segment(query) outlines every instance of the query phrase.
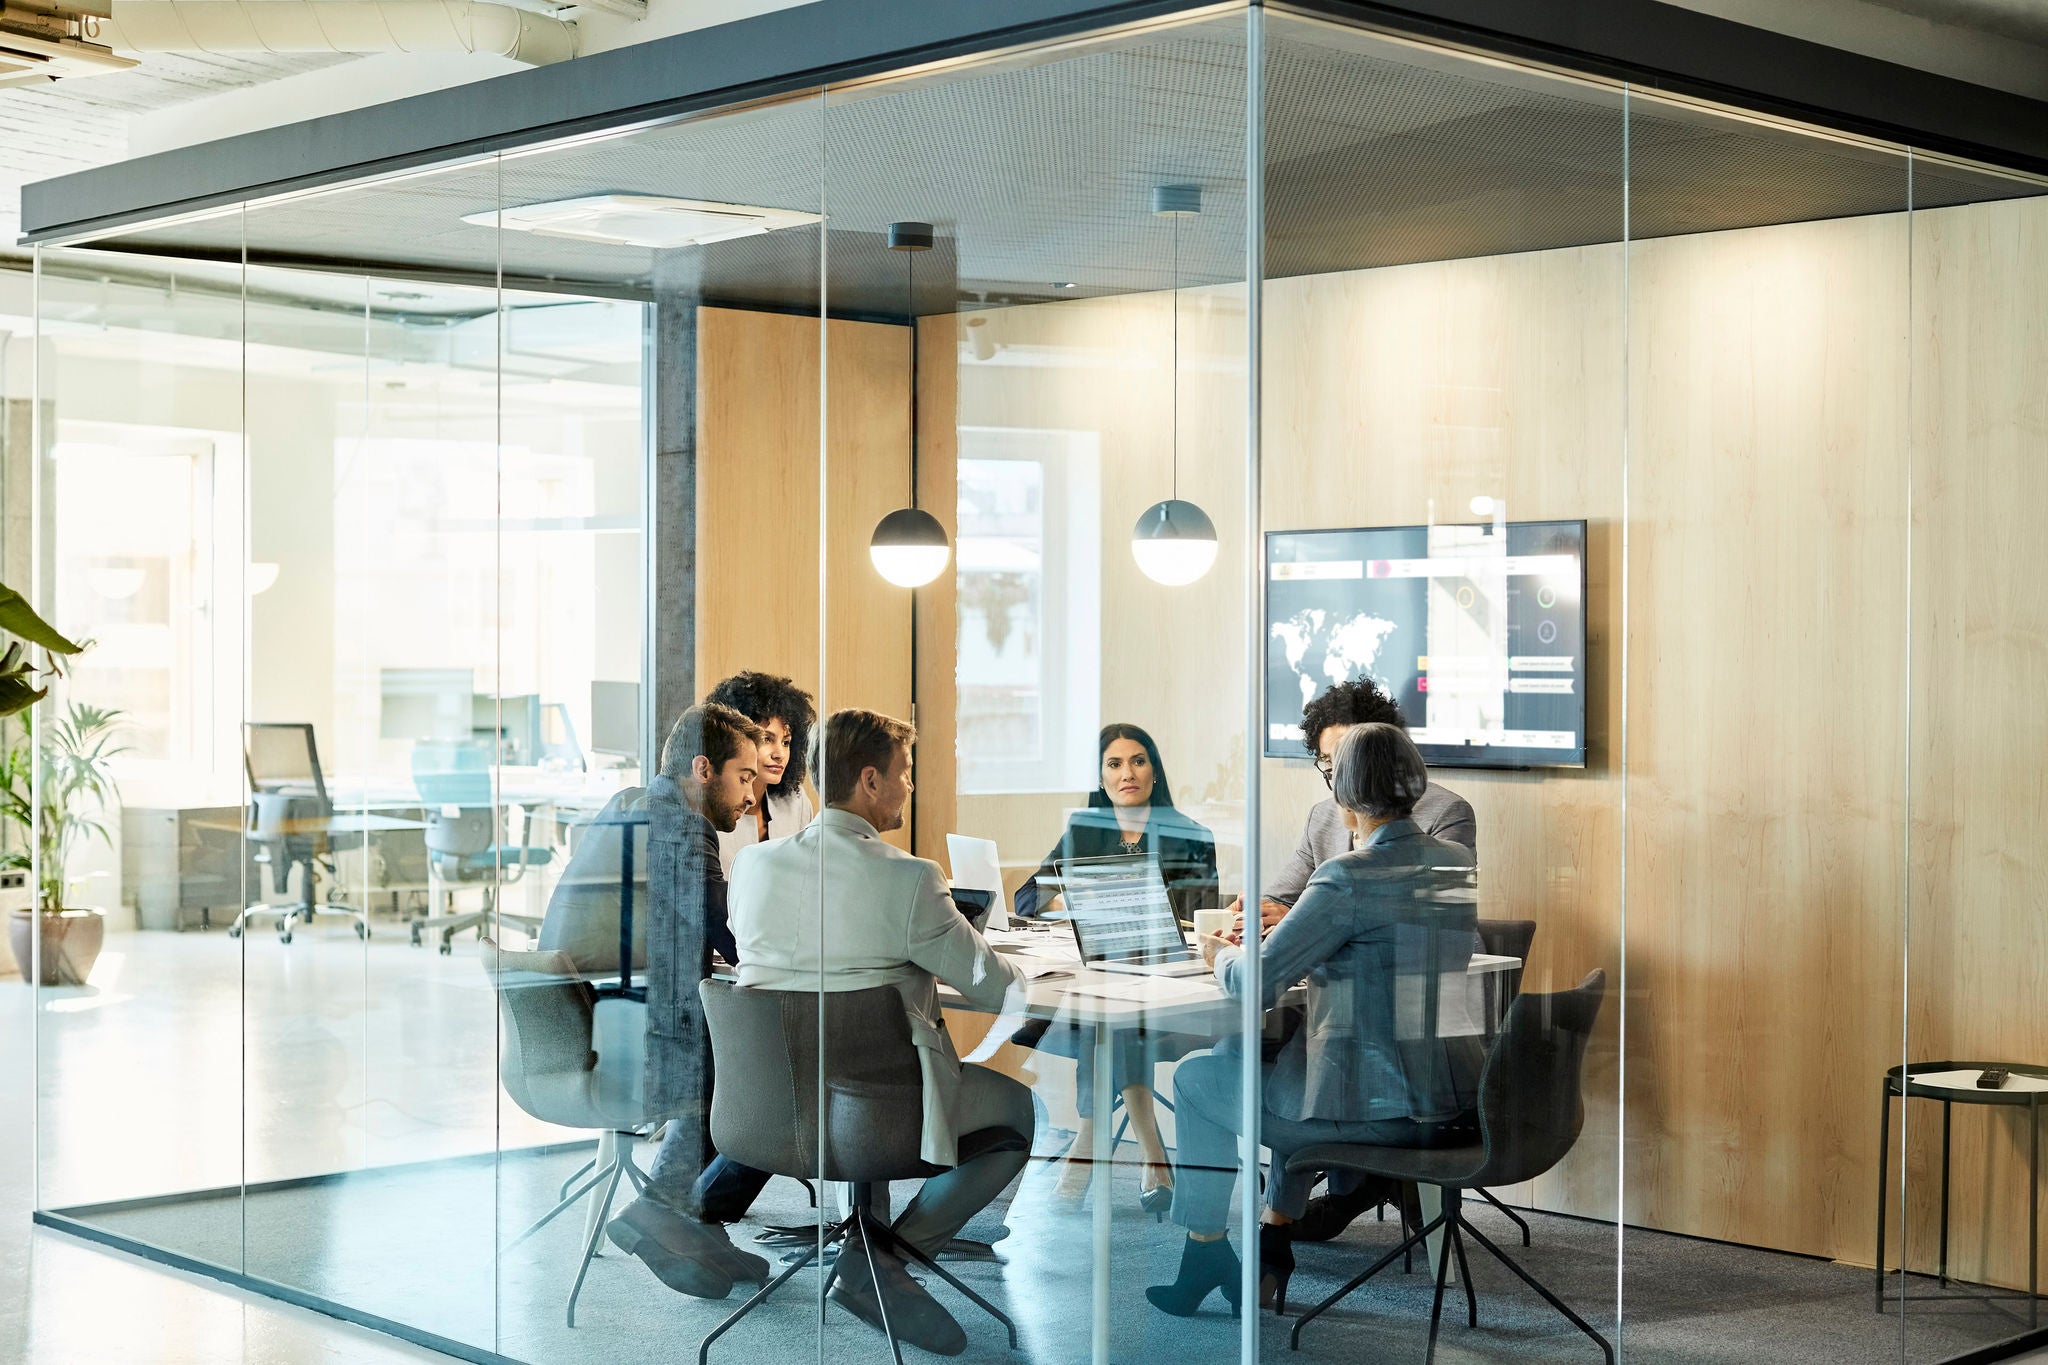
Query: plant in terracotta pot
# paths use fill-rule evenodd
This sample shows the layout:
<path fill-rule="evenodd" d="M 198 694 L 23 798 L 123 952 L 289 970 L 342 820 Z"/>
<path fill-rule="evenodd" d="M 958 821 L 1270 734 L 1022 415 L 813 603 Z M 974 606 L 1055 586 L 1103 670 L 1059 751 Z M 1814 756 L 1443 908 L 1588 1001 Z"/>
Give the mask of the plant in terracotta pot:
<path fill-rule="evenodd" d="M 0 813 L 32 828 L 40 866 L 35 907 L 10 914 L 9 945 L 24 976 L 29 973 L 35 936 L 41 935 L 41 985 L 83 985 L 100 951 L 105 933 L 102 910 L 67 905 L 71 859 L 94 838 L 112 844 L 105 815 L 119 794 L 111 773 L 111 761 L 128 748 L 116 740 L 125 716 L 121 711 L 73 702 L 36 743 L 32 738 L 14 744 L 0 761 Z M 0 857 L 0 864 L 28 867 L 29 857 L 17 851 Z M 34 767 L 39 766 L 39 790 L 32 790 L 30 779 Z"/>

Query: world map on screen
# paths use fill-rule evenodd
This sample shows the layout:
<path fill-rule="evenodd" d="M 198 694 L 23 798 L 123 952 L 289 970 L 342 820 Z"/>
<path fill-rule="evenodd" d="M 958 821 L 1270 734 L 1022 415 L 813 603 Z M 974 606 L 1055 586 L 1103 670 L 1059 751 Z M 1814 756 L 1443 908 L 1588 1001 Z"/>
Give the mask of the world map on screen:
<path fill-rule="evenodd" d="M 1318 607 L 1302 609 L 1270 626 L 1270 635 L 1281 643 L 1287 664 L 1297 680 L 1301 706 L 1305 706 L 1327 687 L 1369 675 L 1385 684 L 1388 680 L 1380 668 L 1380 656 L 1387 642 L 1399 627 L 1395 621 L 1365 611 L 1349 612 Z"/>

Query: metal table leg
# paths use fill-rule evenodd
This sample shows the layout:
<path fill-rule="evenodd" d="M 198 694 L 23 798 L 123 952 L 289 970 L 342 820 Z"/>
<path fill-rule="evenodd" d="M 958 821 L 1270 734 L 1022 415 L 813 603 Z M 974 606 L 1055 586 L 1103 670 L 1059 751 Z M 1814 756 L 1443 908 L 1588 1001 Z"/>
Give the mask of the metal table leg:
<path fill-rule="evenodd" d="M 1887 1224 L 1887 1211 L 1890 1117 L 1890 1090 L 1888 1081 L 1881 1081 L 1880 1114 L 1880 1156 L 1878 1178 L 1876 1243 L 1874 1266 L 1874 1310 L 1880 1312 L 1884 1310 L 1885 1248 Z"/>
<path fill-rule="evenodd" d="M 2037 1091 L 2029 1099 L 2030 1148 L 2029 1249 L 2029 1327 L 2038 1327 L 2039 1290 L 2038 1285 L 2039 1213 L 2039 1178 L 2040 1158 L 2039 1095 Z"/>
<path fill-rule="evenodd" d="M 1948 1282 L 1947 1269 L 1949 1260 L 1951 1140 L 1952 1103 L 1944 1099 L 1943 1103 L 1940 1214 L 1938 1273 L 1938 1283 L 1945 1289 Z"/>
<path fill-rule="evenodd" d="M 1110 1117 L 1113 1094 L 1113 1037 L 1107 1027 L 1097 1027 L 1092 1080 L 1096 1121 L 1092 1125 L 1092 1190 L 1093 1274 L 1091 1354 L 1094 1365 L 1107 1365 L 1110 1359 L 1109 1336 L 1110 1310 L 1111 1204 L 1110 1158 L 1112 1153 Z"/>

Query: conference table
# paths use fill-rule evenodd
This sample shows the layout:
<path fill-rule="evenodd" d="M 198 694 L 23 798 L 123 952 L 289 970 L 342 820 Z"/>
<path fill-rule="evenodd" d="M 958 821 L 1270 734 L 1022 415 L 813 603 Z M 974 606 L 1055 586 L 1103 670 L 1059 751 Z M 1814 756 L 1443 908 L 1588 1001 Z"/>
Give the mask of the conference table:
<path fill-rule="evenodd" d="M 1083 968 L 1072 931 L 1064 921 L 1050 921 L 1043 927 L 992 929 L 985 934 L 994 948 L 1030 977 L 1022 1000 L 1011 999 L 1004 1011 L 1022 1018 L 1041 1018 L 1097 1030 L 1091 1078 L 1094 1113 L 1091 1185 L 1093 1262 L 1091 1356 L 1094 1365 L 1106 1365 L 1109 1360 L 1112 1126 L 1114 1034 L 1131 1029 L 1161 1030 L 1223 1038 L 1238 1034 L 1242 1008 L 1211 975 L 1177 976 L 1145 975 Z M 1489 1034 L 1499 1028 L 1506 992 L 1488 988 L 1489 977 L 1522 967 L 1521 958 L 1475 953 L 1467 969 L 1471 1014 Z M 986 1013 L 943 985 L 939 995 L 945 1008 Z M 991 1043 L 1010 1034 L 1000 1023 L 990 1030 Z M 1439 1250 L 1433 1237 L 1430 1261 L 1435 1264 Z"/>

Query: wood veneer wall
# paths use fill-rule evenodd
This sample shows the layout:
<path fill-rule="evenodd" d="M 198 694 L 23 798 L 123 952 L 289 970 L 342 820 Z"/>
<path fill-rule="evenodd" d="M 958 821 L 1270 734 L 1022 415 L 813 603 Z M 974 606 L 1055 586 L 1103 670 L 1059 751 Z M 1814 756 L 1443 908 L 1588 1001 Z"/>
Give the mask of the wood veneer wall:
<path fill-rule="evenodd" d="M 1486 913 L 1539 921 L 1526 989 L 1556 989 L 1604 966 L 1612 992 L 1589 1068 L 1586 1132 L 1570 1161 L 1522 1195 L 1545 1208 L 1613 1217 L 1622 1142 L 1628 1145 L 1622 1213 L 1631 1223 L 1868 1263 L 1874 1222 L 1877 1077 L 1900 1056 L 1911 898 L 1911 1055 L 2048 1060 L 2042 887 L 2048 886 L 2048 716 L 2036 700 L 2048 653 L 2048 538 L 2038 533 L 2048 421 L 2048 201 L 2037 200 L 1638 243 L 1277 281 L 1266 291 L 1264 497 L 1271 528 L 1397 524 L 1462 517 L 1473 494 L 1506 498 L 1509 517 L 1589 520 L 1589 764 L 1583 772 L 1438 774 L 1478 810 Z M 1182 489 L 1219 515 L 1222 571 L 1185 590 L 1156 590 L 1128 570 L 1127 529 L 1166 466 L 1164 296 L 1130 296 L 987 312 L 997 362 L 959 361 L 957 423 L 1094 432 L 1102 449 L 1102 715 L 1151 725 L 1176 772 L 1217 773 L 1220 802 L 1242 801 L 1242 670 L 1204 668 L 1243 649 L 1241 489 L 1242 291 L 1183 294 Z M 2013 1123 L 1964 1121 L 1957 1128 L 1955 1271 L 2024 1282 L 2024 1132 Z M 959 797 L 961 826 L 997 837 L 1021 878 L 1082 792 Z M 1322 784 L 1305 762 L 1267 762 L 1261 845 L 1267 863 L 1288 853 Z M 1909 1255 L 1931 1267 L 1936 1116 L 1914 1119 Z M 1625 1008 L 1628 1091 L 1619 1090 Z"/>
<path fill-rule="evenodd" d="M 834 320 L 827 324 L 830 377 L 825 433 L 831 483 L 821 548 L 819 325 L 817 318 L 704 307 L 698 311 L 699 401 L 697 675 L 706 685 L 743 668 L 786 674 L 818 697 L 821 712 L 858 705 L 908 718 L 912 705 L 910 594 L 883 581 L 869 563 L 868 544 L 875 523 L 907 497 L 910 420 L 910 331 L 905 327 Z M 821 686 L 820 611 L 827 622 Z M 907 847 L 907 831 L 889 837 Z M 826 570 L 821 597 L 820 554 Z"/>

